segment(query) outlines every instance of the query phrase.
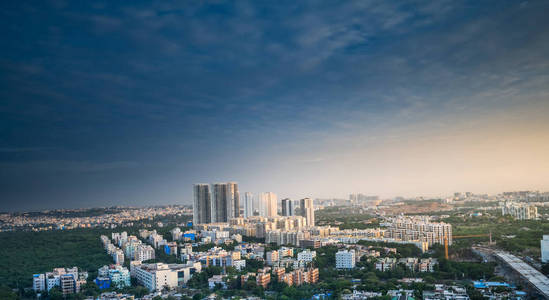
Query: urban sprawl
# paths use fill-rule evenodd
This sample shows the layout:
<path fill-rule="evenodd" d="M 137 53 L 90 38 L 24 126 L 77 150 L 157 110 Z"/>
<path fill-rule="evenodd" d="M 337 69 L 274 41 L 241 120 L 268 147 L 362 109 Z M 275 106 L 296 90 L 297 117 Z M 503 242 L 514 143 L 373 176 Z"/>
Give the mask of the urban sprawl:
<path fill-rule="evenodd" d="M 32 288 L 38 296 L 50 294 L 54 288 L 65 297 L 80 293 L 83 286 L 92 281 L 102 293 L 89 299 L 152 299 L 156 297 L 174 299 L 217 299 L 221 298 L 250 299 L 270 298 L 281 299 L 284 288 L 312 286 L 317 287 L 313 299 L 330 299 L 334 297 L 348 300 L 373 298 L 380 299 L 471 299 L 479 295 L 491 299 L 525 299 L 529 297 L 549 297 L 549 279 L 527 261 L 498 248 L 490 231 L 488 243 L 472 245 L 471 249 L 482 262 L 494 262 L 511 273 L 516 280 L 481 278 L 467 278 L 470 284 L 459 281 L 439 280 L 428 275 L 447 267 L 448 251 L 456 240 L 467 236 L 453 236 L 453 226 L 444 221 L 447 205 L 477 203 L 473 217 L 496 210 L 503 216 L 519 220 L 539 220 L 538 207 L 548 206 L 549 194 L 536 192 L 513 192 L 493 196 L 458 193 L 438 201 L 442 214 L 424 212 L 419 214 L 391 213 L 409 204 L 404 198 L 381 200 L 375 196 L 353 194 L 347 199 L 278 199 L 276 194 L 271 192 L 254 195 L 248 192 L 240 194 L 237 183 L 194 184 L 192 208 L 181 206 L 146 208 L 118 208 L 114 212 L 91 217 L 66 216 L 62 213 L 36 216 L 29 214 L 4 214 L 0 216 L 2 231 L 29 230 L 35 231 L 98 227 L 111 230 L 110 234 L 96 237 L 111 258 L 113 264 L 101 266 L 96 270 L 82 270 L 74 266 L 63 266 L 34 275 Z M 319 225 L 314 216 L 330 207 L 358 213 L 367 212 L 374 215 L 377 222 L 360 229 L 334 225 Z M 169 215 L 188 216 L 188 221 L 176 225 L 163 235 L 154 228 L 144 226 L 132 235 L 122 229 L 156 217 Z M 323 285 L 323 275 L 327 272 L 348 281 L 342 293 L 334 294 L 332 285 Z M 549 234 L 540 241 L 541 254 L 538 260 L 542 263 L 549 263 Z M 391 282 L 391 288 L 377 289 L 370 284 L 372 274 Z M 136 285 L 146 288 L 147 294 L 138 296 L 122 292 L 124 288 Z M 245 290 L 245 296 L 223 296 L 223 290 Z M 371 271 L 360 278 L 348 278 L 369 267 Z M 392 279 L 390 274 L 403 272 L 411 276 Z M 402 249 L 416 249 L 417 254 L 408 256 Z M 446 258 L 434 257 L 437 250 L 445 252 Z M 90 279 L 89 271 L 98 275 Z M 155 227 L 162 228 L 165 224 L 158 223 Z M 421 292 L 413 288 L 422 285 Z M 201 281 L 204 288 L 196 288 Z"/>

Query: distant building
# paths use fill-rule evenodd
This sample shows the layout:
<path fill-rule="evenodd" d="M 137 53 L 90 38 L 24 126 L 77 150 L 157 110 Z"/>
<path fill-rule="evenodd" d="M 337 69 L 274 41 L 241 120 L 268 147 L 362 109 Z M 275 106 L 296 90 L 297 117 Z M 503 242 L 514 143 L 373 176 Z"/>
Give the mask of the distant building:
<path fill-rule="evenodd" d="M 57 286 L 61 289 L 64 295 L 76 293 L 80 292 L 80 286 L 86 282 L 88 276 L 88 272 L 80 272 L 77 267 L 71 268 L 55 268 L 52 272 L 48 272 L 44 274 L 33 274 L 33 288 L 36 292 L 40 292 L 45 290 L 50 291 L 53 287 Z"/>
<path fill-rule="evenodd" d="M 266 254 L 266 263 L 271 266 L 275 264 L 275 263 L 279 261 L 279 252 L 276 250 L 272 250 L 274 251 L 268 251 Z"/>
<path fill-rule="evenodd" d="M 389 225 L 384 234 L 385 237 L 403 241 L 417 241 L 421 243 L 427 243 L 419 248 L 423 251 L 430 246 L 434 244 L 444 244 L 445 237 L 448 241 L 448 245 L 452 245 L 452 225 L 442 222 L 431 222 L 428 218 L 421 216 L 407 217 L 403 215 L 392 220 Z"/>
<path fill-rule="evenodd" d="M 293 201 L 290 199 L 286 198 L 281 200 L 281 208 L 282 216 L 294 216 L 294 208 Z"/>
<path fill-rule="evenodd" d="M 500 203 L 502 210 L 502 215 L 510 215 L 519 220 L 524 220 L 537 219 L 538 217 L 537 207 L 533 205 L 524 203 L 509 202 L 507 201 L 503 203 Z"/>
<path fill-rule="evenodd" d="M 207 184 L 193 184 L 193 191 L 194 200 L 193 205 L 193 225 L 201 224 L 224 222 L 228 222 L 228 219 L 240 217 L 240 197 L 238 189 L 238 184 L 234 182 L 229 182 L 227 183 L 217 183 L 209 185 Z"/>
<path fill-rule="evenodd" d="M 212 198 L 211 221 L 212 223 L 227 222 L 232 218 L 236 218 L 240 217 L 240 202 L 239 204 L 240 197 L 238 188 L 238 184 L 234 182 L 230 182 L 226 183 L 218 183 L 212 184 Z"/>
<path fill-rule="evenodd" d="M 182 285 L 188 281 L 195 272 L 201 272 L 201 266 L 200 262 L 184 264 L 166 264 L 162 263 L 148 264 L 141 264 L 138 262 L 132 262 L 130 271 L 140 284 L 144 286 L 151 291 L 158 291 L 165 288 L 172 289 Z"/>
<path fill-rule="evenodd" d="M 316 225 L 315 224 L 315 219 L 314 210 L 313 199 L 309 198 L 305 198 L 300 200 L 300 215 L 306 218 L 307 226 L 311 227 Z"/>
<path fill-rule="evenodd" d="M 278 216 L 277 205 L 277 196 L 275 193 L 269 192 L 264 192 L 266 193 L 261 193 L 259 201 L 260 205 L 260 212 L 261 216 L 267 217 L 270 218 Z"/>
<path fill-rule="evenodd" d="M 308 263 L 313 261 L 313 260 L 316 256 L 316 251 L 312 251 L 308 249 L 298 253 L 297 258 L 298 261 L 303 261 Z"/>
<path fill-rule="evenodd" d="M 227 287 L 227 276 L 225 275 L 213 275 L 212 277 L 208 279 L 208 285 L 210 289 L 214 289 L 216 286 L 216 285 L 220 286 L 224 289 L 228 288 Z"/>
<path fill-rule="evenodd" d="M 108 287 L 115 287 L 120 289 L 122 288 L 131 286 L 130 274 L 129 270 L 125 267 L 117 265 L 113 265 L 111 266 L 104 266 L 98 269 L 98 277 L 95 281 L 97 285 L 101 288 L 101 285 Z"/>
<path fill-rule="evenodd" d="M 300 240 L 299 243 L 300 246 L 306 248 L 319 248 L 321 247 L 321 243 L 320 240 L 316 239 L 303 239 L 305 240 Z"/>
<path fill-rule="evenodd" d="M 38 293 L 46 290 L 45 275 L 46 274 L 34 274 L 33 277 L 33 290 Z"/>
<path fill-rule="evenodd" d="M 256 276 L 256 284 L 259 286 L 263 286 L 261 287 L 266 288 L 270 282 L 271 278 L 270 273 L 258 273 Z"/>
<path fill-rule="evenodd" d="M 253 194 L 249 192 L 247 192 L 245 193 L 244 206 L 244 217 L 247 218 L 253 216 L 254 209 L 253 200 Z"/>
<path fill-rule="evenodd" d="M 207 223 L 211 223 L 211 195 L 210 190 L 208 184 L 194 184 L 193 187 L 194 200 L 193 205 L 193 223 L 194 225 Z"/>
<path fill-rule="evenodd" d="M 336 262 L 336 268 L 339 269 L 351 269 L 355 267 L 355 251 L 353 250 L 340 250 L 335 254 Z"/>
<path fill-rule="evenodd" d="M 549 263 L 549 235 L 543 235 L 543 239 L 541 241 L 541 261 L 544 263 Z"/>

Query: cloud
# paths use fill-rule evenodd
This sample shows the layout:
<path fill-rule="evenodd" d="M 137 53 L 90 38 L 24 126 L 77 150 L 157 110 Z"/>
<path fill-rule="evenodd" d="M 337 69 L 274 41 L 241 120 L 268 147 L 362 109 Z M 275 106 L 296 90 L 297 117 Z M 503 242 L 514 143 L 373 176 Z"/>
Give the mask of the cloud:
<path fill-rule="evenodd" d="M 0 147 L 0 152 L 9 153 L 28 152 L 32 152 L 45 151 L 49 150 L 56 149 L 55 147 Z"/>
<path fill-rule="evenodd" d="M 0 164 L 4 170 L 10 169 L 16 172 L 27 173 L 27 172 L 34 173 L 55 173 L 59 172 L 66 173 L 92 173 L 126 169 L 131 169 L 139 167 L 142 164 L 132 161 L 121 161 L 101 162 L 79 161 L 52 160 L 50 161 L 34 161 L 20 162 L 0 163 Z"/>
<path fill-rule="evenodd" d="M 353 1 L 342 3 L 314 2 L 257 2 L 193 3 L 189 2 L 117 3 L 75 5 L 71 1 L 55 9 L 45 5 L 0 5 L 6 40 L 15 41 L 2 48 L 0 91 L 0 133 L 2 145 L 55 145 L 64 151 L 47 151 L 43 148 L 3 147 L 0 152 L 10 159 L 1 166 L 3 174 L 49 174 L 53 172 L 95 174 L 120 170 L 131 186 L 131 180 L 155 181 L 159 175 L 142 172 L 148 161 L 186 171 L 181 173 L 161 172 L 179 183 L 171 188 L 180 192 L 180 185 L 189 186 L 194 178 L 222 177 L 224 173 L 253 182 L 262 177 L 271 184 L 279 179 L 270 175 L 269 168 L 284 166 L 287 172 L 303 173 L 313 184 L 332 168 L 343 183 L 322 191 L 324 196 L 345 189 L 345 171 L 333 161 L 341 161 L 349 170 L 361 163 L 375 165 L 380 173 L 386 164 L 367 159 L 367 154 L 378 147 L 388 152 L 420 138 L 426 144 L 433 138 L 460 131 L 469 133 L 497 123 L 505 131 L 513 130 L 519 122 L 549 124 L 540 115 L 548 114 L 549 58 L 549 33 L 546 19 L 547 3 L 471 3 L 450 1 L 399 2 Z M 417 163 L 409 162 L 405 167 L 392 164 L 391 172 L 411 173 Z M 357 185 L 365 181 L 362 175 L 351 179 Z M 342 156 L 358 153 L 355 162 Z M 304 188 L 286 184 L 281 190 Z M 411 155 L 403 149 L 398 158 Z M 35 22 L 21 22 L 32 17 Z M 305 189 L 316 189 L 310 183 Z"/>

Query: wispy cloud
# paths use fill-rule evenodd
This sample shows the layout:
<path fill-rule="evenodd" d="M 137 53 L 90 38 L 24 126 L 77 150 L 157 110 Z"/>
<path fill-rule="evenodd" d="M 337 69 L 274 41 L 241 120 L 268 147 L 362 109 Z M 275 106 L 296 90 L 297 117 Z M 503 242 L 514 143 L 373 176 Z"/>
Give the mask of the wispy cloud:
<path fill-rule="evenodd" d="M 0 152 L 9 153 L 27 152 L 31 152 L 46 151 L 56 149 L 55 147 L 0 147 Z"/>
<path fill-rule="evenodd" d="M 142 164 L 130 161 L 93 162 L 89 161 L 74 161 L 52 160 L 50 161 L 31 161 L 23 162 L 1 163 L 0 164 L 4 170 L 11 169 L 16 171 L 14 172 L 29 172 L 33 173 L 37 172 L 40 173 L 44 172 L 51 173 L 63 172 L 70 173 L 91 173 L 125 169 L 130 169 L 138 167 Z"/>

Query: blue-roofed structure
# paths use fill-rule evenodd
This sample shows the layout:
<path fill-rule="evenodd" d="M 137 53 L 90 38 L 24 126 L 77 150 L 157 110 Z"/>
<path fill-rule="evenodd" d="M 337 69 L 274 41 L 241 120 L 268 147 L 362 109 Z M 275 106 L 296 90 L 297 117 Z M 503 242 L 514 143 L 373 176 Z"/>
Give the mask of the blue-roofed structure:
<path fill-rule="evenodd" d="M 195 241 L 196 237 L 197 236 L 193 233 L 186 233 L 183 235 L 185 240 L 188 240 Z"/>
<path fill-rule="evenodd" d="M 111 279 L 107 277 L 99 277 L 94 280 L 94 281 L 99 288 L 100 290 L 107 289 L 111 287 Z"/>
<path fill-rule="evenodd" d="M 509 284 L 510 283 L 502 282 L 496 282 L 480 280 L 481 281 L 473 281 L 473 286 L 476 288 L 480 288 L 482 289 L 496 287 L 502 287 L 513 288 L 515 287 Z"/>

